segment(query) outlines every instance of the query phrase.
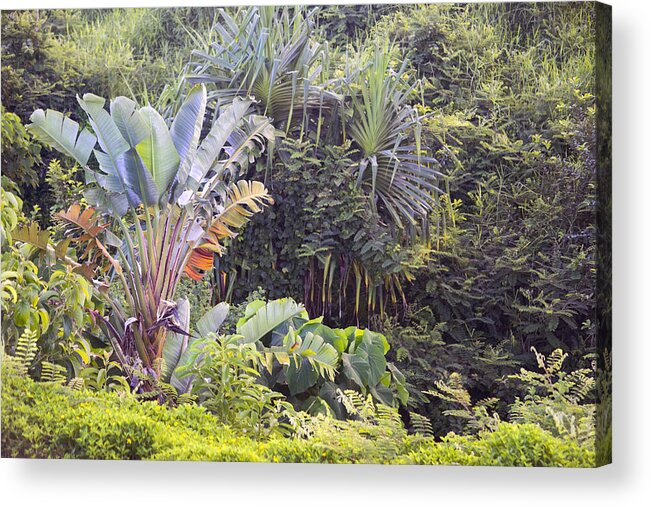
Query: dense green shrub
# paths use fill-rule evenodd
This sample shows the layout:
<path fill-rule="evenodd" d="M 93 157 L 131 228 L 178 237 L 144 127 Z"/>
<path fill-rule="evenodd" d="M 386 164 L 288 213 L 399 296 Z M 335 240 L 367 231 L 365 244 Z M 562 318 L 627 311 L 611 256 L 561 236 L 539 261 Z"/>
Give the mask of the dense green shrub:
<path fill-rule="evenodd" d="M 237 433 L 199 406 L 183 405 L 173 409 L 151 402 L 142 402 L 129 395 L 75 391 L 49 383 L 36 383 L 17 373 L 14 359 L 3 356 L 2 421 L 2 457 L 239 461 L 351 463 L 446 464 L 520 466 L 593 466 L 593 452 L 571 442 L 555 438 L 537 426 L 504 424 L 494 433 L 481 433 L 479 438 L 448 436 L 441 443 L 419 436 L 408 436 L 395 412 L 363 409 L 364 403 L 357 402 L 358 420 L 336 421 L 322 416 L 294 421 L 297 432 L 294 437 L 259 441 Z"/>
<path fill-rule="evenodd" d="M 509 420 L 520 424 L 529 423 L 535 424 L 556 436 L 575 440 L 581 443 L 595 443 L 595 397 L 596 393 L 594 371 L 589 369 L 581 369 L 570 372 L 561 371 L 567 355 L 559 349 L 555 350 L 546 358 L 534 350 L 540 372 L 533 372 L 522 369 L 519 374 L 511 376 L 523 386 L 526 393 L 522 398 L 518 397 L 509 410 Z"/>
<path fill-rule="evenodd" d="M 18 338 L 27 330 L 32 331 L 38 341 L 39 353 L 34 366 L 38 369 L 43 360 L 57 360 L 66 364 L 74 377 L 79 375 L 84 365 L 89 365 L 91 350 L 87 335 L 91 322 L 88 310 L 102 309 L 93 296 L 92 284 L 70 266 L 57 261 L 49 254 L 39 255 L 39 251 L 26 244 L 16 243 L 21 246 L 4 245 L 1 258 L 2 280 L 2 343 L 6 350 L 11 352 L 15 349 Z M 5 205 L 5 198 L 9 203 L 11 194 L 3 189 L 2 221 L 4 226 L 9 221 L 12 229 L 7 231 L 13 240 L 47 245 L 49 231 L 40 231 L 36 225 L 15 227 L 22 214 L 20 209 L 21 201 L 15 209 Z"/>
<path fill-rule="evenodd" d="M 255 436 L 259 436 L 286 432 L 284 421 L 286 412 L 293 412 L 293 406 L 285 400 L 284 396 L 259 382 L 261 365 L 264 361 L 264 356 L 253 343 L 242 343 L 237 335 L 219 335 L 211 339 L 201 341 L 194 347 L 201 352 L 192 364 L 188 366 L 182 379 L 192 375 L 192 392 L 199 403 L 224 423 Z"/>
<path fill-rule="evenodd" d="M 594 347 L 595 240 L 594 61 L 589 42 L 593 36 L 591 5 L 466 5 L 424 5 L 386 19 L 378 31 L 396 36 L 426 82 L 424 108 L 432 114 L 425 122 L 422 134 L 449 176 L 449 197 L 431 218 L 439 231 L 433 261 L 407 293 L 411 302 L 432 309 L 434 323 L 445 323 L 446 342 L 461 342 L 469 333 L 490 339 L 493 345 L 506 340 L 513 355 L 527 354 L 532 345 L 546 353 L 558 347 L 574 351 L 575 359 Z"/>
<path fill-rule="evenodd" d="M 433 388 L 425 393 L 444 401 L 449 408 L 443 411 L 443 415 L 459 418 L 465 421 L 464 434 L 475 433 L 485 429 L 494 430 L 503 418 L 508 417 L 509 422 L 520 424 L 534 424 L 555 437 L 575 441 L 582 445 L 595 445 L 595 384 L 594 371 L 589 369 L 580 369 L 569 372 L 563 371 L 563 364 L 567 357 L 560 349 L 556 349 L 547 358 L 533 349 L 539 371 L 531 371 L 521 368 L 518 374 L 510 376 L 503 382 L 508 393 L 520 393 L 508 407 L 498 406 L 499 399 L 494 397 L 474 400 L 464 386 L 464 381 L 460 374 L 453 372 L 444 380 L 438 380 L 433 383 Z"/>
<path fill-rule="evenodd" d="M 531 345 L 546 354 L 559 347 L 568 354 L 569 368 L 587 367 L 595 345 L 595 135 L 593 21 L 592 4 L 456 4 L 422 5 L 384 17 L 375 28 L 378 33 L 395 40 L 423 81 L 422 108 L 429 116 L 423 121 L 423 143 L 431 147 L 447 176 L 446 192 L 429 218 L 433 232 L 431 259 L 404 291 L 411 308 L 405 318 L 382 327 L 409 382 L 420 391 L 453 372 L 462 373 L 474 400 L 492 396 L 512 402 L 513 393 L 497 379 L 516 371 L 517 366 L 535 367 Z M 447 422 L 441 423 L 441 402 L 418 405 L 418 410 L 432 418 L 438 434 L 445 433 Z M 503 414 L 507 403 L 500 403 Z"/>
<path fill-rule="evenodd" d="M 529 424 L 521 425 L 502 423 L 495 432 L 481 432 L 477 438 L 467 436 L 449 435 L 440 443 L 425 443 L 407 454 L 407 461 L 415 464 L 448 465 L 452 464 L 476 466 L 561 467 L 594 467 L 594 450 L 583 447 L 573 441 L 564 440 L 554 437 L 537 426 Z"/>
<path fill-rule="evenodd" d="M 16 114 L 6 111 L 3 103 L 1 110 L 2 114 L 2 174 L 22 188 L 29 187 L 36 187 L 39 182 L 39 176 L 36 167 L 40 161 L 40 145 L 34 142 L 28 134 L 20 119 Z"/>
<path fill-rule="evenodd" d="M 122 396 L 111 393 L 93 393 L 84 390 L 76 391 L 46 383 L 37 383 L 16 374 L 10 363 L 3 368 L 2 413 L 2 457 L 129 459 L 199 459 L 219 456 L 221 444 L 229 443 L 224 459 L 236 461 L 241 452 L 241 460 L 257 460 L 251 450 L 255 445 L 251 440 L 236 437 L 230 429 L 218 425 L 218 420 L 198 406 L 182 406 L 172 410 L 153 402 L 141 402 L 131 396 Z M 12 362 L 5 355 L 3 362 Z"/>
<path fill-rule="evenodd" d="M 3 10 L 1 15 L 2 21 L 2 103 L 6 110 L 16 113 L 24 123 L 34 109 L 48 107 L 59 108 L 75 103 L 67 91 L 76 86 L 83 87 L 83 78 L 73 67 L 74 54 L 59 51 L 56 46 L 56 38 L 61 28 L 65 11 L 47 11 L 43 10 L 7 11 Z"/>
<path fill-rule="evenodd" d="M 316 17 L 316 22 L 322 38 L 327 41 L 334 48 L 345 48 L 347 44 L 361 41 L 368 33 L 370 27 L 383 16 L 400 9 L 401 5 L 380 4 L 376 5 L 370 4 L 347 5 L 332 6 L 325 5 L 320 8 Z"/>
<path fill-rule="evenodd" d="M 422 263 L 419 248 L 400 247 L 391 230 L 368 208 L 366 195 L 356 186 L 355 178 L 350 171 L 353 150 L 348 142 L 342 146 L 320 145 L 307 141 L 285 140 L 271 174 L 259 167 L 257 176 L 266 180 L 276 203 L 266 214 L 254 217 L 249 227 L 231 244 L 227 253 L 220 261 L 219 268 L 224 274 L 225 282 L 220 289 L 225 297 L 239 302 L 258 287 L 263 287 L 271 298 L 289 296 L 304 302 L 311 314 L 324 314 L 328 320 L 345 326 L 355 322 L 366 322 L 371 315 L 392 304 L 400 303 L 400 289 Z"/>

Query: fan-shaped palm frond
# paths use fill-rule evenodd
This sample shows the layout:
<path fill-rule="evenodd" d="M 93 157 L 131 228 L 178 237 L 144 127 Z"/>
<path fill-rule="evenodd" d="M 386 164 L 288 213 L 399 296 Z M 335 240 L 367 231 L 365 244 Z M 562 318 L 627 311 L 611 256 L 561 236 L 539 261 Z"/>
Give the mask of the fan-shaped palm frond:
<path fill-rule="evenodd" d="M 275 8 L 271 7 L 252 7 L 236 11 L 233 16 L 220 9 L 221 21 L 214 26 L 216 40 L 207 51 L 194 51 L 194 70 L 186 77 L 190 82 L 211 83 L 214 87 L 209 96 L 209 100 L 216 101 L 220 108 L 231 103 L 237 97 L 253 96 L 258 102 L 256 106 L 259 113 L 271 118 L 277 128 L 288 129 L 293 125 L 301 125 L 305 129 L 310 120 L 314 121 L 335 109 L 341 99 L 338 95 L 322 86 L 323 60 L 327 58 L 327 47 L 312 40 L 314 10 L 310 11 L 300 7 Z"/>
<path fill-rule="evenodd" d="M 213 243 L 224 238 L 231 237 L 235 237 L 237 229 L 241 228 L 250 218 L 254 214 L 262 211 L 262 206 L 266 204 L 272 204 L 273 200 L 264 186 L 261 182 L 240 180 L 236 183 L 232 183 L 226 194 L 222 211 L 215 216 L 207 231 L 206 238 Z"/>
<path fill-rule="evenodd" d="M 386 43 L 376 47 L 369 61 L 356 72 L 351 73 L 342 83 L 342 88 L 351 101 L 351 116 L 349 122 L 349 134 L 360 149 L 362 158 L 353 168 L 357 175 L 357 184 L 367 190 L 374 206 L 378 203 L 385 216 L 401 228 L 405 226 L 416 226 L 419 220 L 424 219 L 431 210 L 438 192 L 438 181 L 442 174 L 432 167 L 437 161 L 424 154 L 425 148 L 420 144 L 419 123 L 421 119 L 414 108 L 409 105 L 409 97 L 415 85 L 409 86 L 405 80 L 406 62 L 396 71 L 391 68 L 391 46 Z"/>

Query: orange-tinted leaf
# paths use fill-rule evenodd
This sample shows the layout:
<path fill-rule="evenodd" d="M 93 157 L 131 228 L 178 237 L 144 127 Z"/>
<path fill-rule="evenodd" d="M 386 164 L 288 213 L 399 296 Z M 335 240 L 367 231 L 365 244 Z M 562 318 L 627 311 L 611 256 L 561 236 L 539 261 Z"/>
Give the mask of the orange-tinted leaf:
<path fill-rule="evenodd" d="M 212 269 L 214 254 L 210 249 L 199 247 L 201 248 L 195 248 L 191 253 L 185 268 L 184 271 L 188 276 L 194 280 L 199 280 L 204 276 L 206 271 Z"/>

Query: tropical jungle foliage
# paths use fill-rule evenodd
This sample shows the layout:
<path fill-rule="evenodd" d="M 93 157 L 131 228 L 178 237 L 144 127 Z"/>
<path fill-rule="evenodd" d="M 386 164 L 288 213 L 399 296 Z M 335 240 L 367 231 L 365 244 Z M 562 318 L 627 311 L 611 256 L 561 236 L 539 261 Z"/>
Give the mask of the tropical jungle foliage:
<path fill-rule="evenodd" d="M 610 356 L 597 356 L 596 130 L 595 5 L 533 3 L 361 6 L 2 11 L 2 55 L 2 456 L 13 457 L 588 467 L 610 461 L 609 411 L 597 411 L 597 403 L 610 399 Z"/>

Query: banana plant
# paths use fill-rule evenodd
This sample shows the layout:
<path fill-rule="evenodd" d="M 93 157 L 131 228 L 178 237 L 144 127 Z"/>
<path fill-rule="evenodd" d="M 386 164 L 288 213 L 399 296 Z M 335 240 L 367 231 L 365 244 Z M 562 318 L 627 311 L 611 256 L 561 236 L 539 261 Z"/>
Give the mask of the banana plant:
<path fill-rule="evenodd" d="M 184 275 L 197 280 L 212 268 L 213 258 L 224 251 L 223 239 L 234 237 L 251 216 L 273 202 L 262 182 L 238 179 L 251 160 L 274 141 L 275 130 L 267 118 L 251 114 L 253 99 L 237 98 L 214 120 L 207 134 L 201 139 L 208 93 L 203 85 L 196 85 L 190 92 L 169 127 L 158 112 L 150 106 L 140 107 L 130 98 L 116 97 L 107 105 L 105 99 L 88 93 L 77 100 L 87 116 L 92 132 L 56 110 L 35 110 L 28 128 L 37 139 L 76 161 L 85 171 L 88 187 L 85 196 L 91 206 L 83 210 L 77 204 L 56 217 L 64 224 L 65 241 L 55 249 L 63 255 L 68 247 L 76 247 L 80 270 L 95 281 L 101 295 L 111 303 L 108 319 L 96 314 L 97 323 L 108 337 L 121 362 L 132 370 L 142 369 L 149 376 L 159 380 L 162 372 L 165 343 L 171 332 L 183 334 L 184 306 L 175 300 L 177 286 Z M 120 283 L 120 297 L 110 286 L 111 279 Z M 98 256 L 105 260 L 105 271 L 99 269 Z"/>

